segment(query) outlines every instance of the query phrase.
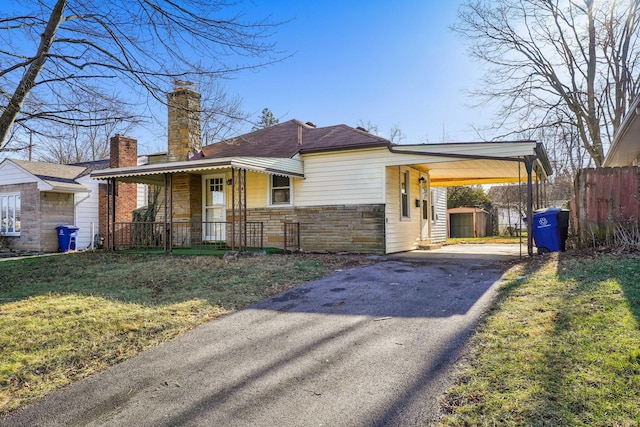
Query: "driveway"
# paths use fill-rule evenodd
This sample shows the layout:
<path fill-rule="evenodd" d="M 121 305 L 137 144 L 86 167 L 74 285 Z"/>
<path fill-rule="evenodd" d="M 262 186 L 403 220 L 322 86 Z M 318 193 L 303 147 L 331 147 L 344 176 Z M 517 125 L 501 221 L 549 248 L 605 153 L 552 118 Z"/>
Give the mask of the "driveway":
<path fill-rule="evenodd" d="M 445 252 L 413 253 L 381 258 L 377 264 L 336 272 L 322 279 L 303 285 L 197 328 L 180 337 L 42 399 L 0 422 L 4 426 L 179 426 L 421 426 L 433 424 L 438 418 L 438 400 L 452 379 L 451 368 L 460 356 L 476 322 L 492 301 L 502 274 L 518 254 L 494 258 L 486 251 L 472 256 L 445 256 Z"/>

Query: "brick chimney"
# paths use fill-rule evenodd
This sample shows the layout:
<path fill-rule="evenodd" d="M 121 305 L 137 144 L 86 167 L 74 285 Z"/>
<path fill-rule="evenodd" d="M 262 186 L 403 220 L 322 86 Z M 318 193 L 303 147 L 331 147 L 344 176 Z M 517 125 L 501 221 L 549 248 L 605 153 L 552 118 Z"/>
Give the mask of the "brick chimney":
<path fill-rule="evenodd" d="M 110 139 L 110 168 L 128 167 L 137 165 L 137 140 L 118 134 Z"/>
<path fill-rule="evenodd" d="M 137 140 L 120 134 L 117 134 L 110 139 L 110 168 L 131 167 L 137 166 Z M 132 213 L 137 207 L 137 187 L 136 183 L 117 182 L 115 192 L 115 205 L 116 209 L 115 222 L 132 222 Z M 107 227 L 106 223 L 111 220 L 111 213 L 107 211 L 107 190 L 105 184 L 101 184 L 99 191 L 99 229 L 100 233 L 106 233 Z"/>
<path fill-rule="evenodd" d="M 168 94 L 168 147 L 167 162 L 183 161 L 187 160 L 197 153 L 202 149 L 201 137 L 200 114 L 201 116 L 200 100 L 201 96 L 198 92 L 192 89 L 180 87 L 176 87 L 172 92 Z M 183 82 L 185 85 L 191 83 Z"/>

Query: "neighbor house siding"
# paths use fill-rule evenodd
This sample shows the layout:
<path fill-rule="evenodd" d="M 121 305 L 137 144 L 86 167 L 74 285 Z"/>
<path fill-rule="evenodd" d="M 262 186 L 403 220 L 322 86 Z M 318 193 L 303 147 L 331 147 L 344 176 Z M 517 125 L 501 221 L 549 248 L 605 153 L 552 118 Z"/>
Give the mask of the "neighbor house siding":
<path fill-rule="evenodd" d="M 420 240 L 421 230 L 421 208 L 415 206 L 415 200 L 420 198 L 419 187 L 418 181 L 420 176 L 418 170 L 399 166 L 386 167 L 386 211 L 385 215 L 386 229 L 386 253 L 391 253 L 412 250 L 417 248 Z M 409 210 L 410 216 L 406 218 L 401 217 L 400 204 L 400 183 L 401 175 L 405 170 L 409 170 Z"/>
<path fill-rule="evenodd" d="M 76 180 L 81 184 L 85 186 L 91 192 L 77 193 L 74 195 L 75 213 L 75 220 L 74 224 L 79 228 L 78 234 L 77 245 L 77 249 L 84 249 L 90 246 L 93 234 L 106 233 L 100 230 L 100 225 L 98 220 L 99 216 L 99 185 L 105 182 L 92 179 L 88 175 Z"/>
<path fill-rule="evenodd" d="M 58 250 L 58 239 L 56 227 L 59 225 L 71 225 L 74 221 L 74 197 L 72 193 L 39 192 L 40 208 L 39 214 L 40 228 L 40 250 L 47 252 L 54 252 Z"/>

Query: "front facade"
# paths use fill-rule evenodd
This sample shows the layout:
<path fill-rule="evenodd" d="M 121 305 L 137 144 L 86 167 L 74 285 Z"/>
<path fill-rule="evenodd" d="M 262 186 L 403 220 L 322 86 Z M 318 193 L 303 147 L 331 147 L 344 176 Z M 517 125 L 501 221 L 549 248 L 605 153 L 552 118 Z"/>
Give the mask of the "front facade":
<path fill-rule="evenodd" d="M 246 246 L 288 248 L 315 251 L 373 253 L 390 253 L 411 250 L 427 244 L 445 241 L 447 235 L 446 186 L 473 183 L 509 182 L 526 175 L 525 164 L 537 179 L 544 179 L 550 171 L 540 144 L 530 141 L 507 143 L 392 145 L 389 141 L 360 129 L 339 125 L 319 128 L 312 124 L 293 120 L 200 148 L 200 124 L 192 111 L 198 105 L 199 95 L 191 89 L 177 88 L 169 95 L 168 153 L 163 158 L 138 167 L 113 168 L 94 172 L 91 177 L 115 183 L 147 184 L 158 191 L 162 200 L 158 209 L 152 236 L 145 238 L 145 242 L 165 245 L 165 249 L 219 243 L 234 248 L 238 238 L 251 241 Z M 112 223 L 110 227 L 112 231 L 112 247 L 130 245 L 144 225 Z M 297 239 L 294 245 L 288 240 L 292 235 Z"/>

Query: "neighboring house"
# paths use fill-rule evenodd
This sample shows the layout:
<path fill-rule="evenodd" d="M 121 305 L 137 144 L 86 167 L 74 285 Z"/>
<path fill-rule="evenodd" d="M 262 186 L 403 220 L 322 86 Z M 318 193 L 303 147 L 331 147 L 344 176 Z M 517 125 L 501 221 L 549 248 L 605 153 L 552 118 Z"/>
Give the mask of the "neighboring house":
<path fill-rule="evenodd" d="M 90 178 L 90 173 L 112 166 L 136 165 L 137 142 L 117 134 L 111 141 L 112 147 L 112 159 L 66 165 L 44 162 L 36 162 L 12 159 L 5 159 L 0 165 L 0 235 L 12 249 L 46 252 L 54 252 L 58 250 L 58 238 L 56 227 L 60 225 L 73 225 L 79 228 L 76 243 L 76 250 L 91 247 L 95 234 L 102 233 L 107 219 L 107 197 L 105 181 L 98 181 Z M 128 212 L 120 213 L 122 220 L 131 221 L 131 210 L 136 208 L 136 186 L 130 187 L 121 186 L 121 206 L 127 206 Z M 130 197 L 133 193 L 133 205 L 124 203 L 124 199 Z M 127 153 L 134 156 L 126 158 Z"/>
<path fill-rule="evenodd" d="M 360 129 L 342 125 L 323 127 L 292 120 L 204 147 L 200 147 L 199 94 L 188 88 L 176 88 L 168 97 L 168 152 L 163 161 L 135 167 L 112 168 L 93 172 L 91 177 L 115 183 L 126 182 L 161 186 L 165 203 L 157 220 L 163 224 L 155 229 L 153 242 L 168 249 L 178 246 L 193 246 L 224 240 L 233 247 L 246 245 L 248 235 L 259 235 L 260 246 L 283 247 L 287 225 L 299 238 L 299 249 L 310 251 L 393 253 L 410 250 L 446 239 L 446 187 L 452 185 L 516 182 L 521 176 L 534 180 L 543 180 L 552 173 L 544 148 L 534 141 L 450 144 L 393 145 L 387 140 Z M 128 227 L 114 222 L 110 226 L 109 247 L 125 246 L 131 242 L 133 231 L 121 232 Z"/>

